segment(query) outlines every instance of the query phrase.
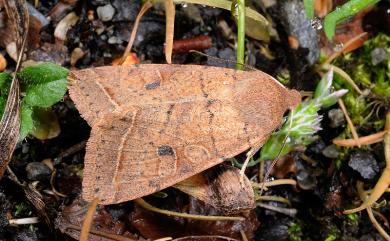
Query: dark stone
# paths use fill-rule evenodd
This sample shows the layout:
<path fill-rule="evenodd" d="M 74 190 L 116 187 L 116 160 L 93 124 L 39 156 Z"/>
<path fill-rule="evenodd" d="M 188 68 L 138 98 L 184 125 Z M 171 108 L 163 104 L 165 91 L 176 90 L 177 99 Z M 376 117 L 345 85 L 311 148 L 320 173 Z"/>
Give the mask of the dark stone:
<path fill-rule="evenodd" d="M 363 178 L 367 179 L 371 179 L 375 177 L 377 175 L 379 171 L 379 167 L 375 158 L 374 157 L 371 153 L 359 151 L 360 152 L 356 152 L 351 155 L 348 164 L 351 168 L 359 173 Z"/>
<path fill-rule="evenodd" d="M 335 159 L 333 158 L 337 158 L 339 154 L 339 152 L 336 146 L 337 145 L 331 145 L 327 146 L 324 150 L 323 148 L 322 153 L 325 157 Z"/>
<path fill-rule="evenodd" d="M 337 108 L 338 109 L 333 109 L 328 112 L 328 115 L 330 122 L 329 126 L 332 128 L 334 128 L 342 126 L 345 122 L 345 118 L 343 113 L 341 109 Z"/>
<path fill-rule="evenodd" d="M 31 162 L 26 166 L 27 178 L 30 180 L 35 181 L 44 180 L 50 178 L 51 174 L 51 171 L 49 167 L 42 163 L 38 162 Z"/>

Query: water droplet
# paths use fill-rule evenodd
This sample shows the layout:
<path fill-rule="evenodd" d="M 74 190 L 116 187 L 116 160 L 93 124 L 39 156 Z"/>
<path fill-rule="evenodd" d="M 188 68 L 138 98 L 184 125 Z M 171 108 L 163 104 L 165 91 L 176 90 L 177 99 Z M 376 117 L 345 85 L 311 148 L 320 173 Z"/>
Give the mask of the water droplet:
<path fill-rule="evenodd" d="M 315 18 L 311 20 L 310 19 L 310 23 L 313 29 L 317 30 L 317 31 L 322 29 L 323 27 L 322 22 L 319 18 Z"/>
<path fill-rule="evenodd" d="M 341 42 L 337 43 L 335 43 L 333 47 L 333 50 L 337 52 L 343 51 L 342 50 L 344 46 L 345 45 Z"/>

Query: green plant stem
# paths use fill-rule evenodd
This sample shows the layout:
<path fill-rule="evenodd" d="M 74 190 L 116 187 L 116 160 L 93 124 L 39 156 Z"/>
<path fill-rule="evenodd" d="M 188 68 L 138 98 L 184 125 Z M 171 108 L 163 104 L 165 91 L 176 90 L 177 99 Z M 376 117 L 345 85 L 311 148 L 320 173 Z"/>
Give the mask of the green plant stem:
<path fill-rule="evenodd" d="M 314 17 L 314 0 L 304 0 L 303 3 L 304 1 L 304 6 L 308 19 L 313 19 Z"/>
<path fill-rule="evenodd" d="M 335 31 L 335 28 L 336 24 L 345 19 L 356 14 L 357 13 L 368 6 L 371 5 L 375 4 L 381 0 L 350 0 L 340 7 L 337 8 L 326 16 L 324 22 L 324 27 L 325 33 L 328 39 L 332 39 L 334 35 Z"/>
<path fill-rule="evenodd" d="M 242 70 L 244 65 L 245 53 L 245 0 L 237 0 L 236 4 L 237 18 L 237 29 L 238 27 L 237 34 L 237 53 L 236 51 L 237 56 L 237 60 L 236 69 Z"/>

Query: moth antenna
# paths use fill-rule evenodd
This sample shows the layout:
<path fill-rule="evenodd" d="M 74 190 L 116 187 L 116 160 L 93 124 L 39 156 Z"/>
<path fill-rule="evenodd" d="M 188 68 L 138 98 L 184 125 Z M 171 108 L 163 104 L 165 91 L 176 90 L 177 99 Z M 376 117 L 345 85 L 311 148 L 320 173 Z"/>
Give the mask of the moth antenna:
<path fill-rule="evenodd" d="M 203 56 L 206 57 L 210 58 L 214 60 L 227 63 L 236 64 L 240 65 L 248 69 L 255 71 L 260 71 L 252 66 L 244 64 L 238 63 L 235 61 L 234 60 L 224 59 L 209 55 L 196 50 L 191 50 L 188 52 L 193 53 L 195 53 Z"/>
<path fill-rule="evenodd" d="M 288 130 L 286 135 L 283 141 L 283 144 L 277 155 L 277 156 L 273 161 L 271 165 L 267 171 L 265 175 L 263 180 L 264 180 L 261 187 L 259 195 L 261 196 L 265 187 L 265 184 L 268 178 L 269 178 L 270 172 L 271 172 L 273 168 L 276 164 L 280 156 L 282 151 L 284 148 L 286 144 L 286 142 L 289 136 L 290 131 L 292 126 L 292 122 L 294 114 L 294 112 L 295 111 L 291 110 L 290 121 Z"/>

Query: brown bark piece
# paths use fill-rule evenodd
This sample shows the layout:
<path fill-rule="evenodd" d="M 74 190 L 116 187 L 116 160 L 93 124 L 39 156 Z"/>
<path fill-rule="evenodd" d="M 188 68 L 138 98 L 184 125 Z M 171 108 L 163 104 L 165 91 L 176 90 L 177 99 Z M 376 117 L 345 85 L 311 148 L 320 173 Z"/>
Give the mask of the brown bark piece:
<path fill-rule="evenodd" d="M 269 75 L 259 71 L 248 72 L 222 68 L 192 65 L 171 65 L 144 64 L 129 66 L 110 66 L 72 71 L 68 77 L 70 81 L 69 92 L 81 114 L 92 127 L 91 137 L 87 145 L 83 184 L 83 198 L 88 201 L 98 197 L 103 205 L 123 202 L 147 195 L 172 185 L 213 166 L 252 147 L 261 145 L 279 124 L 285 111 L 296 106 L 300 100 L 299 92 L 285 88 Z"/>

